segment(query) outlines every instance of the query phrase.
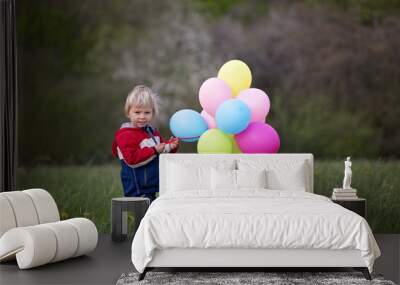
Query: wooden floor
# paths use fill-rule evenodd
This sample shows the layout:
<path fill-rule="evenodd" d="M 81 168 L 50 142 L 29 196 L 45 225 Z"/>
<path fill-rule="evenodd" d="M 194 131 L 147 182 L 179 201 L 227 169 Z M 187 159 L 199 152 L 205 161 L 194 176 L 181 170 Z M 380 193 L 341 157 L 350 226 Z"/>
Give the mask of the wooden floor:
<path fill-rule="evenodd" d="M 16 262 L 11 262 L 0 264 L 0 285 L 17 284 L 115 284 L 122 273 L 135 271 L 130 258 L 130 252 L 131 240 L 119 243 L 112 242 L 109 235 L 100 235 L 98 245 L 96 250 L 87 256 L 83 256 L 76 258 L 27 270 L 19 270 L 17 266 Z M 400 280 L 400 234 L 392 235 L 376 234 L 376 239 L 382 252 L 382 256 L 376 261 L 374 268 L 374 272 L 384 274 L 385 278 L 393 281 L 398 284 Z"/>

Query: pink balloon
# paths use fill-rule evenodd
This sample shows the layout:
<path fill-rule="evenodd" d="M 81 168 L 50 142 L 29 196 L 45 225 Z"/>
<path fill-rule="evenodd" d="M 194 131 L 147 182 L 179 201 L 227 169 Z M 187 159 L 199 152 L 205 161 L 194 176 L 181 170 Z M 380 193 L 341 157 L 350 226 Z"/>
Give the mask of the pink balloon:
<path fill-rule="evenodd" d="M 206 111 L 202 110 L 201 115 L 205 120 L 207 123 L 209 129 L 216 128 L 216 122 L 213 116 L 209 115 Z"/>
<path fill-rule="evenodd" d="M 277 153 L 279 149 L 280 145 L 280 139 L 278 134 L 274 128 L 268 124 L 260 122 L 253 122 L 242 132 L 234 136 L 240 148 L 243 153 Z"/>
<path fill-rule="evenodd" d="M 268 115 L 270 108 L 270 101 L 268 95 L 263 91 L 259 89 L 255 88 L 250 88 L 242 91 L 238 94 L 237 98 L 241 100 L 248 105 L 251 111 L 252 116 L 250 121 L 253 122 L 259 121 L 264 122 L 267 115 Z"/>
<path fill-rule="evenodd" d="M 230 88 L 226 82 L 218 78 L 213 77 L 206 80 L 201 86 L 199 90 L 199 100 L 201 105 L 206 112 L 212 116 L 215 116 L 215 113 L 221 103 L 226 100 L 232 98 L 232 93 Z"/>

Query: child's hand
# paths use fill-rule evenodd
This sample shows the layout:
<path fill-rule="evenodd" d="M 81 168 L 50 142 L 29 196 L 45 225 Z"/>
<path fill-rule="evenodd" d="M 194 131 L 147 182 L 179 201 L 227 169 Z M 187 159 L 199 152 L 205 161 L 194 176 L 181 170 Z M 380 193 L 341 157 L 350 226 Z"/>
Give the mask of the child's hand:
<path fill-rule="evenodd" d="M 179 138 L 173 137 L 171 137 L 169 141 L 170 141 L 170 145 L 171 149 L 176 149 L 178 147 L 179 143 Z"/>
<path fill-rule="evenodd" d="M 158 153 L 162 153 L 164 149 L 165 145 L 165 143 L 161 143 L 157 145 L 156 144 L 155 148 Z"/>

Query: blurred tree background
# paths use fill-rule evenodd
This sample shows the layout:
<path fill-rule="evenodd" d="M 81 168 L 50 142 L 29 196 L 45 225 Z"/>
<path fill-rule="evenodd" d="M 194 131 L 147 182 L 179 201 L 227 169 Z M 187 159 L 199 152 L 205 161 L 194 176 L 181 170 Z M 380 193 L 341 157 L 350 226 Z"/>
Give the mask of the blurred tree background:
<path fill-rule="evenodd" d="M 318 159 L 350 156 L 366 158 L 400 158 L 400 0 L 335 0 L 317 1 L 213 0 L 173 1 L 119 0 L 109 1 L 87 0 L 40 1 L 18 0 L 17 5 L 19 80 L 19 163 L 23 165 L 46 164 L 98 164 L 112 161 L 110 148 L 114 133 L 125 119 L 122 110 L 126 96 L 136 84 L 145 83 L 160 94 L 162 112 L 155 123 L 165 137 L 169 137 L 168 119 L 178 110 L 188 108 L 202 111 L 198 99 L 198 90 L 205 79 L 215 76 L 222 63 L 235 58 L 243 60 L 250 66 L 253 76 L 252 86 L 264 90 L 271 99 L 271 111 L 266 120 L 276 128 L 281 138 L 281 152 L 312 152 Z M 181 151 L 196 152 L 196 144 L 183 144 Z"/>

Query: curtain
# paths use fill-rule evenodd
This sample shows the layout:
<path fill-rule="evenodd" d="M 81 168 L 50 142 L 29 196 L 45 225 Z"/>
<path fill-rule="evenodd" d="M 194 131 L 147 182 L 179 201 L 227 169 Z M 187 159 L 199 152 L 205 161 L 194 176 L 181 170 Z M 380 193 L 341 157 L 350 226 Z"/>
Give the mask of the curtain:
<path fill-rule="evenodd" d="M 0 152 L 0 191 L 12 191 L 16 190 L 17 145 L 17 58 L 16 35 L 16 11 L 15 0 L 0 0 L 1 15 L 0 22 L 0 123 L 1 129 Z"/>

